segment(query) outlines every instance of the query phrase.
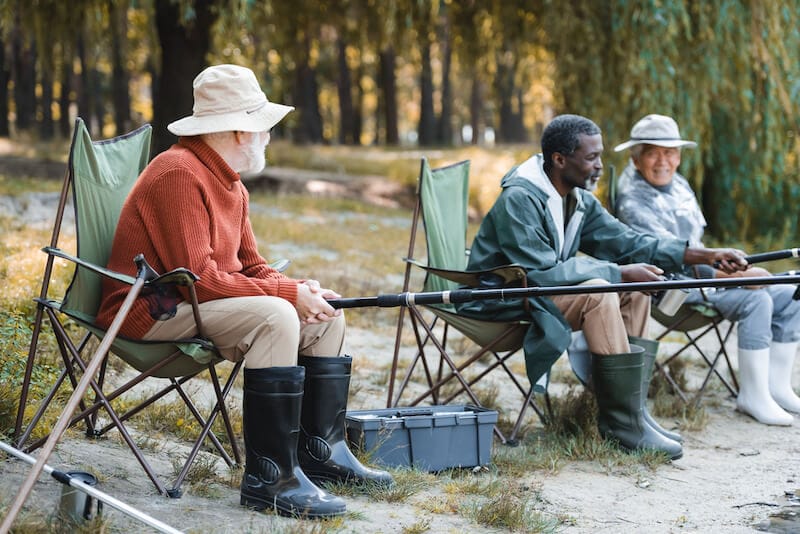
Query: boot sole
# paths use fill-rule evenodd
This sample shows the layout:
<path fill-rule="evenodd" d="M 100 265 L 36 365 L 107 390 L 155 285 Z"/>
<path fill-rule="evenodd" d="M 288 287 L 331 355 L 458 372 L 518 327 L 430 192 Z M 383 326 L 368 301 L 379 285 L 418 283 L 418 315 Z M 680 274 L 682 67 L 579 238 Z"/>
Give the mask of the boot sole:
<path fill-rule="evenodd" d="M 346 508 L 339 511 L 324 513 L 312 513 L 302 511 L 292 506 L 283 505 L 278 501 L 267 501 L 260 498 L 241 495 L 239 504 L 255 511 L 272 510 L 282 516 L 289 517 L 298 518 L 321 519 L 340 516 L 346 514 Z"/>
<path fill-rule="evenodd" d="M 604 435 L 601 431 L 601 435 L 604 439 L 612 441 L 620 448 L 627 452 L 634 452 L 640 450 L 654 450 L 666 453 L 667 452 L 661 449 L 651 448 L 641 448 L 629 447 L 622 443 L 619 439 L 612 435 Z M 683 449 L 681 452 L 676 455 L 671 455 L 669 460 L 677 460 L 683 457 Z"/>

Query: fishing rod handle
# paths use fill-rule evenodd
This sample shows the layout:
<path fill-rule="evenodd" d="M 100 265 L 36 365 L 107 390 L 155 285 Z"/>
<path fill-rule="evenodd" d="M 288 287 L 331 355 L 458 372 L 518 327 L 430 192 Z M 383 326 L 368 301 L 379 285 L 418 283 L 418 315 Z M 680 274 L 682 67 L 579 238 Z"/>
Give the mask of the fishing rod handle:
<path fill-rule="evenodd" d="M 782 250 L 756 254 L 748 256 L 745 259 L 750 263 L 756 263 L 784 259 L 792 257 L 797 259 L 799 256 L 800 249 L 796 248 Z"/>
<path fill-rule="evenodd" d="M 752 264 L 783 259 L 800 257 L 800 249 L 796 248 L 787 249 L 776 251 L 761 253 L 745 256 L 744 259 L 748 264 Z M 721 262 L 715 262 L 713 265 L 714 268 L 719 268 Z"/>

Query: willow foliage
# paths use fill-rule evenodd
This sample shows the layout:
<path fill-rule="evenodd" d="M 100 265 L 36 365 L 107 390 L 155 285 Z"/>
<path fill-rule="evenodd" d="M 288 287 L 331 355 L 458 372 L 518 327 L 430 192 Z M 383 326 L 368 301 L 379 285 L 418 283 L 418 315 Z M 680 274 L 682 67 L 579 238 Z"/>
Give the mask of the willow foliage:
<path fill-rule="evenodd" d="M 607 149 L 627 139 L 632 124 L 647 113 L 660 113 L 676 117 L 684 137 L 698 141 L 699 148 L 684 150 L 681 169 L 698 192 L 712 234 L 718 238 L 769 246 L 783 244 L 796 236 L 800 197 L 798 95 L 800 91 L 800 63 L 796 60 L 800 49 L 800 1 L 768 2 L 753 0 L 613 0 L 598 3 L 594 0 L 543 0 L 543 11 L 549 49 L 554 53 L 561 110 L 591 116 L 603 129 Z M 627 154 L 609 156 L 609 161 L 619 168 L 627 163 Z"/>

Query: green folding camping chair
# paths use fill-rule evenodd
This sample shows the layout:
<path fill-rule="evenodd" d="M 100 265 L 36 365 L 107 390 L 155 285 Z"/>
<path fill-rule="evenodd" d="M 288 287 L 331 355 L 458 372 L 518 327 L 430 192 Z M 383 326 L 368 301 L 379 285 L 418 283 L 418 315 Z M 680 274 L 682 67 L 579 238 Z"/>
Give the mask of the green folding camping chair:
<path fill-rule="evenodd" d="M 149 158 L 151 127 L 146 125 L 128 134 L 102 141 L 92 141 L 83 121 L 78 119 L 75 125 L 68 165 L 58 206 L 50 245 L 44 248 L 47 259 L 35 320 L 16 421 L 14 438 L 18 448 L 30 451 L 44 444 L 48 437 L 33 439 L 34 430 L 48 409 L 58 409 L 58 391 L 68 380 L 74 389 L 85 368 L 91 338 L 102 339 L 106 332 L 94 323 L 101 296 L 101 279 L 109 277 L 132 285 L 135 278 L 105 269 L 123 202 Z M 114 337 L 110 351 L 139 372 L 121 384 L 110 384 L 108 368 L 109 353 L 105 354 L 97 376 L 91 382 L 92 395 L 84 396 L 69 426 L 85 422 L 87 436 L 100 436 L 112 429 L 117 429 L 158 491 L 173 497 L 181 496 L 180 487 L 206 439 L 230 467 L 239 464 L 241 460 L 225 401 L 242 363 L 235 364 L 223 386 L 214 366 L 222 360 L 213 345 L 199 334 L 197 338 L 151 342 Z M 173 485 L 168 489 L 161 481 L 124 425 L 130 418 L 173 391 L 180 398 L 201 429 Z M 63 364 L 61 374 L 32 417 L 26 423 L 31 381 L 39 348 L 39 338 L 45 315 L 52 328 Z M 161 275 L 149 272 L 143 292 L 158 293 L 158 289 L 170 285 L 188 287 L 195 308 L 198 332 L 203 333 L 193 285 L 196 277 L 184 268 Z M 214 404 L 203 416 L 183 385 L 204 371 L 208 372 L 214 393 Z M 58 248 L 62 222 L 70 199 L 74 207 L 77 253 L 72 254 Z M 58 257 L 76 266 L 66 293 L 58 297 L 51 296 L 54 261 Z M 138 390 L 130 390 L 148 378 L 151 385 L 155 378 L 161 378 L 159 390 L 137 395 Z M 231 456 L 212 428 L 217 416 L 221 416 Z M 136 404 L 120 414 L 111 403 L 120 398 L 136 400 Z M 100 425 L 99 415 L 102 411 L 110 420 Z"/>
<path fill-rule="evenodd" d="M 544 420 L 545 414 L 535 401 L 534 390 L 525 376 L 520 376 L 509 367 L 509 359 L 522 348 L 523 339 L 529 325 L 524 322 L 497 322 L 472 318 L 457 314 L 453 304 L 408 306 L 408 315 L 416 343 L 416 354 L 406 369 L 400 369 L 400 353 L 406 308 L 400 309 L 387 401 L 389 407 L 401 405 L 413 406 L 425 401 L 435 404 L 448 404 L 463 394 L 472 404 L 481 405 L 474 388 L 477 382 L 496 370 L 520 393 L 521 397 L 517 418 L 512 431 L 507 436 L 497 426 L 494 431 L 503 442 L 514 441 L 529 406 Z M 425 274 L 421 292 L 435 292 L 453 290 L 460 286 L 483 287 L 489 278 L 502 285 L 524 285 L 526 278 L 525 270 L 515 264 L 486 271 L 466 271 L 468 250 L 466 245 L 469 172 L 469 161 L 463 161 L 443 168 L 431 169 L 427 160 L 422 158 L 404 278 L 403 292 L 410 291 L 412 268 L 421 268 Z M 451 327 L 477 344 L 475 352 L 465 356 L 455 353 L 447 344 Z M 418 222 L 421 215 L 423 223 L 427 249 L 427 262 L 414 259 Z M 423 390 L 403 398 L 416 372 L 424 382 Z M 444 394 L 443 386 L 455 383 Z M 490 359 L 488 364 L 483 362 L 486 356 Z"/>

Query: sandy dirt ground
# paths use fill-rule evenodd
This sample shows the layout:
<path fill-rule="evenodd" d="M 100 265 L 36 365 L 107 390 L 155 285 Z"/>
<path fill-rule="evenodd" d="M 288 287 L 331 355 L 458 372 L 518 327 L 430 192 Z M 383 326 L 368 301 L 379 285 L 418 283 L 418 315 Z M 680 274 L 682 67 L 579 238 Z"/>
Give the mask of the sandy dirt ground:
<path fill-rule="evenodd" d="M 516 482 L 539 491 L 536 509 L 548 516 L 564 519 L 557 531 L 568 533 L 752 532 L 757 529 L 775 532 L 798 532 L 800 524 L 791 521 L 800 481 L 800 421 L 789 427 L 768 427 L 734 411 L 735 401 L 719 387 L 714 388 L 705 402 L 710 421 L 702 431 L 685 432 L 685 457 L 652 471 L 644 469 L 617 469 L 594 462 L 567 463 L 554 472 L 531 472 Z M 78 434 L 69 434 L 60 444 L 48 464 L 61 469 L 89 470 L 99 474 L 101 490 L 185 532 L 305 532 L 313 528 L 309 523 L 246 510 L 238 504 L 238 490 L 220 483 L 198 493 L 189 489 L 181 499 L 173 500 L 159 496 L 125 447 L 112 437 L 88 442 Z M 348 513 L 337 532 L 403 533 L 426 525 L 429 532 L 492 532 L 459 514 L 431 512 L 428 503 L 443 498 L 443 485 L 433 483 L 399 503 L 371 502 L 366 496 L 346 497 Z M 377 376 L 391 357 L 392 337 L 354 327 L 348 337 L 352 354 L 371 354 L 371 362 L 355 365 L 353 408 L 382 407 L 386 391 Z M 51 514 L 58 506 L 61 486 L 44 475 L 27 501 L 26 513 Z M 148 453 L 157 472 L 169 479 L 174 474 L 171 459 L 186 451 L 184 445 L 167 441 Z M 23 462 L 8 459 L 0 463 L 3 483 L 0 492 L 7 503 L 29 468 Z M 111 531 L 147 532 L 151 530 L 117 511 L 106 508 L 105 514 Z M 779 512 L 790 517 L 788 523 L 769 516 Z M 494 442 L 495 453 L 505 445 Z M 226 472 L 221 463 L 219 471 L 224 478 Z M 492 477 L 491 469 L 481 476 Z"/>

